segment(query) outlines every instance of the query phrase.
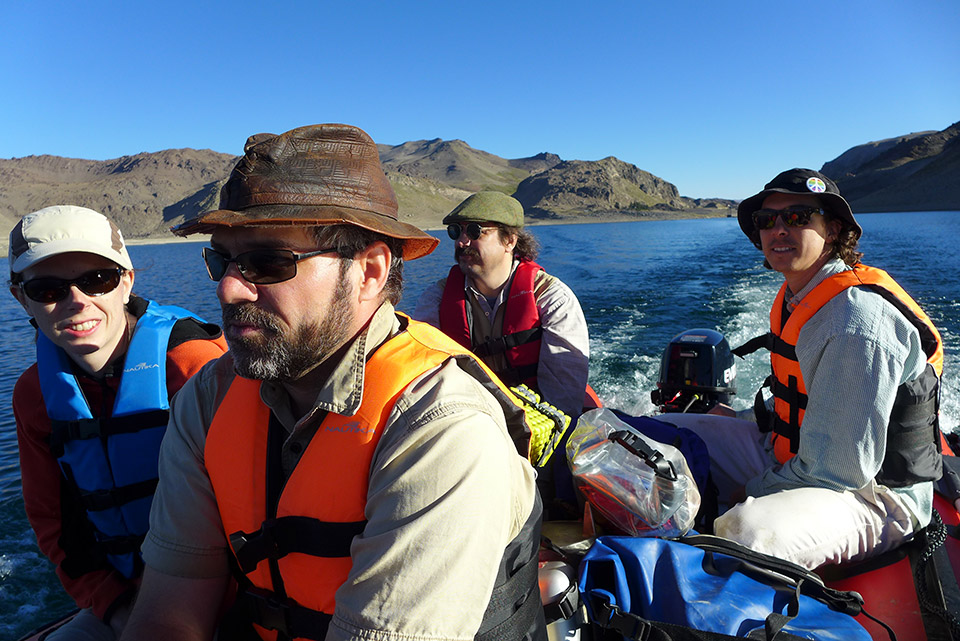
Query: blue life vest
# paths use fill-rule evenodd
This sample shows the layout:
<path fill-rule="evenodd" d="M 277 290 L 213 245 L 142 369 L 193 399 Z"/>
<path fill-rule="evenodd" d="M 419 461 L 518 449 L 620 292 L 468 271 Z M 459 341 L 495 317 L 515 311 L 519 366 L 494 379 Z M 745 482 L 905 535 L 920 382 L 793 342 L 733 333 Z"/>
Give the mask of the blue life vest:
<path fill-rule="evenodd" d="M 149 300 L 146 311 L 138 320 L 125 357 L 123 371 L 113 410 L 109 416 L 94 418 L 73 371 L 68 355 L 40 332 L 37 338 L 37 359 L 40 384 L 51 426 L 50 446 L 67 480 L 78 489 L 88 519 L 96 531 L 96 537 L 109 563 L 126 577 L 132 578 L 140 573 L 139 547 L 147 530 L 151 501 L 157 483 L 159 447 L 167 424 L 169 406 L 166 382 L 166 360 L 169 338 L 174 325 L 180 318 L 197 316 L 177 306 L 161 306 Z"/>

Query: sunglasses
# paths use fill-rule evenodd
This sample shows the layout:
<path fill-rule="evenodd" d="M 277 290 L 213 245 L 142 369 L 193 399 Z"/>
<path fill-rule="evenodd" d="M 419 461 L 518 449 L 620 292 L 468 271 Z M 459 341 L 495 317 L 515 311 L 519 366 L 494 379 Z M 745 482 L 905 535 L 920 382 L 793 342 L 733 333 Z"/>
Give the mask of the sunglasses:
<path fill-rule="evenodd" d="M 478 240 L 486 230 L 495 229 L 497 225 L 483 226 L 475 222 L 471 222 L 463 226 L 457 223 L 448 225 L 447 230 L 448 236 L 453 240 L 458 240 L 465 229 L 467 237 L 472 240 Z"/>
<path fill-rule="evenodd" d="M 88 296 L 98 297 L 108 293 L 117 288 L 121 281 L 121 277 L 125 270 L 121 268 L 111 268 L 89 271 L 74 279 L 64 279 L 53 277 L 40 277 L 19 283 L 20 289 L 29 299 L 42 303 L 56 303 L 66 298 L 69 294 L 71 287 L 75 286 L 83 293 Z"/>
<path fill-rule="evenodd" d="M 218 282 L 223 278 L 230 263 L 236 263 L 239 273 L 248 282 L 261 285 L 280 283 L 294 278 L 297 274 L 297 263 L 308 258 L 339 251 L 337 248 L 327 248 L 305 253 L 296 253 L 290 250 L 276 249 L 268 249 L 254 250 L 242 253 L 232 258 L 209 247 L 203 247 L 203 257 L 209 277 Z"/>
<path fill-rule="evenodd" d="M 778 217 L 783 221 L 784 225 L 791 227 L 802 227 L 809 224 L 814 214 L 824 214 L 824 210 L 820 208 L 808 207 L 792 207 L 783 210 L 763 209 L 754 211 L 752 215 L 754 225 L 757 230 L 768 230 L 773 228 Z"/>

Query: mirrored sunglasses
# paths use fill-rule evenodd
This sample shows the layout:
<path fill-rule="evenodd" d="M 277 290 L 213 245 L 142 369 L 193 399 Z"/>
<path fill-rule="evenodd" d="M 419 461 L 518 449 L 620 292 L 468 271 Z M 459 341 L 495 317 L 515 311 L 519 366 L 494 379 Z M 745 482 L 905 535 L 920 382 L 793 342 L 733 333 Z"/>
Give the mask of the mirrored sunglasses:
<path fill-rule="evenodd" d="M 453 240 L 458 240 L 463 232 L 465 231 L 468 238 L 472 240 L 478 240 L 486 230 L 495 229 L 497 225 L 489 225 L 485 226 L 475 222 L 471 222 L 463 226 L 458 223 L 449 224 L 447 228 L 448 236 Z"/>
<path fill-rule="evenodd" d="M 783 221 L 784 225 L 791 227 L 802 227 L 809 224 L 814 214 L 824 214 L 824 210 L 820 208 L 808 207 L 792 207 L 783 210 L 763 209 L 754 211 L 752 215 L 755 228 L 758 230 L 768 230 L 773 228 L 778 217 Z"/>
<path fill-rule="evenodd" d="M 290 250 L 274 249 L 253 250 L 239 254 L 232 258 L 209 247 L 203 247 L 203 257 L 209 277 L 214 281 L 218 282 L 223 278 L 230 263 L 236 263 L 239 272 L 246 281 L 256 284 L 274 284 L 289 280 L 297 276 L 297 263 L 308 258 L 339 251 L 335 248 L 327 248 L 305 253 L 296 253 Z"/>
<path fill-rule="evenodd" d="M 42 303 L 56 303 L 66 298 L 69 294 L 71 287 L 75 286 L 83 293 L 88 296 L 98 297 L 108 293 L 117 288 L 121 281 L 121 277 L 125 270 L 121 268 L 109 268 L 89 271 L 74 279 L 64 279 L 53 277 L 40 277 L 19 283 L 20 289 L 29 299 Z"/>

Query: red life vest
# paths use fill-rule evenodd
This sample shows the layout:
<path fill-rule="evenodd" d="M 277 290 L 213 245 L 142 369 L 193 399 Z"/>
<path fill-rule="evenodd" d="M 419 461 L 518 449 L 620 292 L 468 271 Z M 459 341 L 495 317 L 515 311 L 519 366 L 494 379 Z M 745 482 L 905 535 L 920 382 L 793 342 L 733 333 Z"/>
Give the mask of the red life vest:
<path fill-rule="evenodd" d="M 537 274 L 544 269 L 532 261 L 521 261 L 517 267 L 511 280 L 509 292 L 504 304 L 502 335 L 492 337 L 485 341 L 474 340 L 472 328 L 473 317 L 471 307 L 465 291 L 465 277 L 461 269 L 455 264 L 450 270 L 442 296 L 439 311 L 440 330 L 487 362 L 492 355 L 503 354 L 508 364 L 507 369 L 494 369 L 495 373 L 509 385 L 525 383 L 531 387 L 536 388 L 542 329 L 536 303 L 534 285 Z"/>
<path fill-rule="evenodd" d="M 901 385 L 888 424 L 887 450 L 878 480 L 887 486 L 898 487 L 940 477 L 940 438 L 938 417 L 939 401 L 939 379 L 942 372 L 943 352 L 942 341 L 936 327 L 915 301 L 883 270 L 858 264 L 854 269 L 842 271 L 827 278 L 811 290 L 790 314 L 786 322 L 782 321 L 786 283 L 782 286 L 771 308 L 770 321 L 772 339 L 771 360 L 773 375 L 774 415 L 769 418 L 774 434 L 774 452 L 779 462 L 785 462 L 798 451 L 802 423 L 807 400 L 806 390 L 796 355 L 795 347 L 801 329 L 826 303 L 849 287 L 862 286 L 882 296 L 897 308 L 919 331 L 928 366 L 920 378 Z M 758 423 L 763 424 L 762 417 L 758 414 Z"/>
<path fill-rule="evenodd" d="M 272 473 L 268 447 L 271 431 L 284 428 L 272 425 L 271 411 L 260 399 L 260 381 L 235 377 L 213 417 L 203 452 L 224 528 L 239 568 L 251 585 L 244 594 L 245 606 L 253 610 L 258 632 L 264 639 L 276 639 L 278 628 L 294 639 L 323 639 L 335 605 L 335 592 L 346 580 L 351 567 L 349 548 L 353 537 L 362 533 L 371 461 L 387 420 L 401 392 L 416 378 L 454 357 L 489 389 L 500 402 L 520 453 L 526 457 L 530 431 L 523 419 L 523 412 L 509 393 L 474 357 L 463 354 L 459 346 L 434 328 L 399 315 L 406 329 L 381 345 L 369 359 L 364 379 L 361 406 L 353 417 L 328 413 L 280 492 L 275 514 L 269 513 L 267 482 Z M 513 564 L 507 568 L 507 585 L 518 573 Z M 501 611 L 492 616 L 510 618 Z M 536 590 L 535 573 L 530 590 Z M 337 491 L 321 491 L 334 486 Z"/>

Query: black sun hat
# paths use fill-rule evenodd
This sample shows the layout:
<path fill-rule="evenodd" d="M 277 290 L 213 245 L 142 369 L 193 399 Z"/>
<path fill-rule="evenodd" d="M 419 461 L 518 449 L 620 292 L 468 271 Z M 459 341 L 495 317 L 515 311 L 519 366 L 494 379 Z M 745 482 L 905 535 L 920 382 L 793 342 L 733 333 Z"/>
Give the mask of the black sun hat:
<path fill-rule="evenodd" d="M 846 227 L 852 229 L 859 239 L 862 229 L 855 219 L 848 203 L 843 197 L 834 181 L 819 172 L 809 169 L 795 168 L 782 172 L 767 184 L 762 191 L 742 201 L 738 207 L 738 219 L 740 227 L 750 240 L 759 248 L 760 244 L 759 234 L 754 226 L 752 213 L 761 208 L 766 197 L 774 193 L 812 195 L 818 198 L 824 210 L 833 218 L 843 221 Z"/>

